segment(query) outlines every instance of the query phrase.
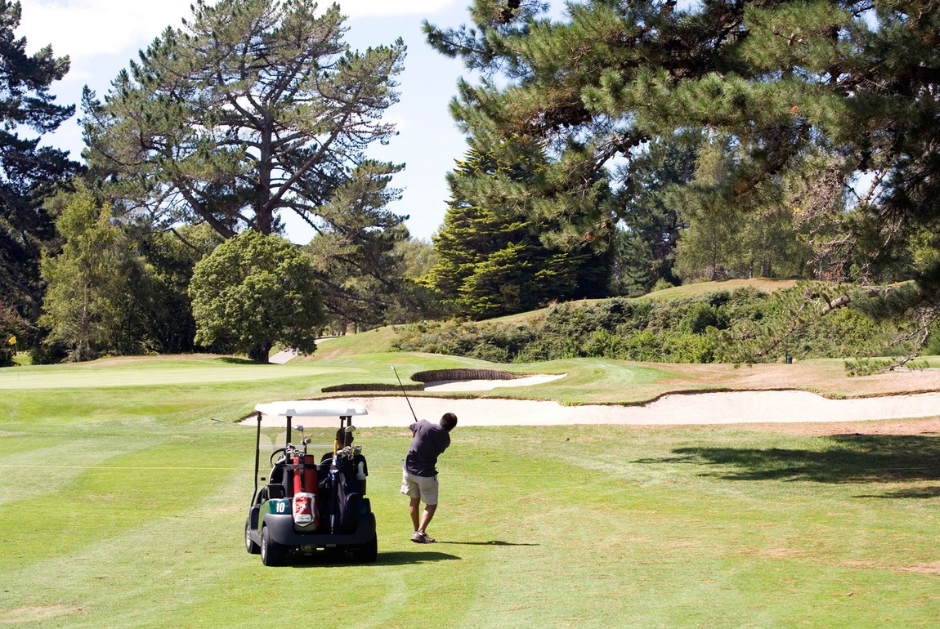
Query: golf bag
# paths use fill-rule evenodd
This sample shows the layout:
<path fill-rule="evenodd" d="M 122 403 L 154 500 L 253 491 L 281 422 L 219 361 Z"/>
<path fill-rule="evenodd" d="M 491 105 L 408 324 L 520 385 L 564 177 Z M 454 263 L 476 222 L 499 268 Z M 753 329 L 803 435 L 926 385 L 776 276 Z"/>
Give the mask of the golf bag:
<path fill-rule="evenodd" d="M 350 458 L 337 456 L 327 453 L 323 458 L 318 469 L 319 487 L 318 497 L 321 526 L 334 533 L 355 531 L 358 526 L 364 488 L 364 481 L 358 477 L 361 462 L 364 477 L 368 474 L 365 458 L 360 454 Z"/>

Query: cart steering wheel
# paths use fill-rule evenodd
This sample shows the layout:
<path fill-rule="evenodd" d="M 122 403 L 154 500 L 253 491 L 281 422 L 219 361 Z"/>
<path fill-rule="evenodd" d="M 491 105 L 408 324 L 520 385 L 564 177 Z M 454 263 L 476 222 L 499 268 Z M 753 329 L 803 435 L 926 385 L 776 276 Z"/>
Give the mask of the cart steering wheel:
<path fill-rule="evenodd" d="M 271 454 L 269 458 L 269 462 L 272 467 L 276 462 L 279 457 L 285 454 L 286 450 L 283 446 L 274 450 Z"/>

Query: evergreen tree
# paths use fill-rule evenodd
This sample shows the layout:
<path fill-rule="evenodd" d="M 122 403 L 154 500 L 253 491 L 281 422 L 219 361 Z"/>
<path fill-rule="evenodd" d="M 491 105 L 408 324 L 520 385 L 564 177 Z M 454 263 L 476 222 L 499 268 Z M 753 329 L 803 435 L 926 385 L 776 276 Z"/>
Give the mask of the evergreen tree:
<path fill-rule="evenodd" d="M 823 277 L 872 281 L 880 269 L 888 268 L 913 235 L 934 224 L 940 214 L 940 145 L 935 141 L 940 129 L 940 48 L 937 43 L 940 6 L 930 3 L 777 0 L 771 2 L 717 0 L 679 9 L 672 0 L 592 0 L 567 6 L 568 16 L 559 22 L 538 18 L 541 3 L 518 0 L 477 0 L 470 9 L 475 28 L 443 30 L 426 25 L 427 39 L 443 53 L 462 57 L 468 66 L 507 76 L 503 86 L 485 78 L 477 87 L 462 83 L 455 108 L 466 118 L 484 118 L 498 131 L 551 143 L 559 165 L 566 161 L 597 170 L 607 168 L 612 158 L 631 161 L 634 149 L 650 138 L 669 136 L 678 129 L 699 129 L 732 137 L 738 159 L 721 188 L 701 190 L 706 200 L 720 192 L 723 208 L 751 214 L 781 201 L 788 178 L 799 174 L 812 184 L 796 206 L 802 222 L 821 226 L 811 231 L 819 263 L 829 264 Z M 924 299 L 933 300 L 940 294 L 940 271 L 924 269 L 918 275 Z M 861 174 L 875 185 L 857 186 Z"/>
<path fill-rule="evenodd" d="M 87 157 L 92 167 L 111 184 L 107 189 L 126 211 L 147 212 L 155 222 L 170 225 L 183 221 L 207 223 L 226 239 L 248 228 L 267 234 L 279 231 L 281 211 L 293 211 L 316 228 L 323 219 L 320 210 L 362 170 L 367 146 L 394 136 L 394 124 L 380 122 L 381 114 L 398 99 L 394 79 L 401 70 L 405 47 L 401 40 L 360 53 L 351 51 L 343 41 L 345 18 L 335 4 L 320 12 L 313 0 L 220 0 L 212 5 L 200 0 L 193 6 L 193 17 L 179 29 L 167 28 L 128 69 L 119 73 L 103 103 L 87 90 L 83 102 Z"/>
<path fill-rule="evenodd" d="M 49 45 L 32 55 L 26 55 L 26 38 L 17 38 L 14 33 L 21 19 L 21 3 L 0 0 L 0 301 L 32 320 L 38 317 L 42 301 L 42 287 L 39 270 L 41 251 L 56 246 L 54 220 L 42 205 L 43 199 L 50 194 L 56 184 L 69 176 L 76 167 L 64 151 L 39 146 L 42 135 L 53 131 L 74 113 L 74 106 L 57 105 L 48 89 L 54 81 L 61 80 L 70 67 L 68 57 L 55 58 Z M 35 133 L 35 137 L 22 137 L 20 133 L 28 129 Z"/>
<path fill-rule="evenodd" d="M 601 296 L 606 292 L 607 260 L 596 254 L 594 238 L 589 236 L 577 247 L 559 245 L 550 235 L 561 231 L 558 219 L 550 220 L 550 214 L 534 209 L 541 200 L 537 191 L 545 189 L 545 161 L 538 147 L 504 147 L 500 150 L 485 152 L 472 149 L 454 172 L 448 175 L 451 197 L 443 228 L 433 239 L 438 260 L 426 280 L 458 314 L 480 319 L 539 308 L 554 300 Z"/>
<path fill-rule="evenodd" d="M 734 181 L 734 170 L 740 167 L 740 159 L 734 140 L 728 136 L 712 137 L 700 150 L 695 176 L 686 186 L 671 189 L 669 202 L 680 211 L 685 223 L 678 246 L 677 273 L 686 279 L 704 278 L 713 280 L 729 277 L 782 277 L 803 276 L 804 268 L 813 255 L 812 250 L 803 242 L 806 236 L 792 209 L 799 205 L 798 188 L 789 184 L 794 174 L 782 174 L 782 186 L 759 183 L 745 200 L 730 204 L 727 186 Z"/>
<path fill-rule="evenodd" d="M 335 327 L 345 328 L 346 323 L 364 328 L 395 322 L 396 305 L 403 296 L 403 265 L 395 247 L 410 237 L 401 217 L 385 209 L 389 201 L 399 197 L 399 190 L 389 187 L 391 175 L 398 169 L 379 162 L 365 161 L 349 182 L 337 190 L 331 202 L 319 209 L 323 219 L 317 234 L 308 247 L 318 277 L 326 311 L 331 315 Z"/>
<path fill-rule="evenodd" d="M 689 182 L 693 178 L 698 150 L 703 140 L 699 133 L 681 131 L 672 136 L 653 139 L 633 156 L 628 167 L 621 167 L 614 177 L 623 184 L 616 194 L 615 202 L 620 220 L 616 237 L 616 250 L 613 273 L 616 293 L 624 294 L 649 292 L 659 280 L 675 285 L 681 283 L 674 269 L 677 245 L 681 228 L 685 226 L 678 210 L 670 201 L 670 193 L 676 187 Z"/>
<path fill-rule="evenodd" d="M 222 238 L 205 223 L 197 225 L 181 225 L 169 231 L 156 231 L 143 224 L 130 226 L 131 236 L 136 243 L 142 257 L 146 260 L 147 278 L 147 289 L 146 294 L 136 308 L 146 322 L 145 332 L 150 343 L 158 353 L 187 353 L 197 350 L 195 343 L 196 324 L 192 314 L 192 303 L 188 291 L 195 265 L 223 242 Z M 210 350 L 223 349 L 210 346 Z"/>
<path fill-rule="evenodd" d="M 725 186 L 729 183 L 734 164 L 729 138 L 718 138 L 706 143 L 698 160 L 694 179 L 686 186 L 672 191 L 672 204 L 680 208 L 683 219 L 687 225 L 678 246 L 677 272 L 686 279 L 704 277 L 709 280 L 717 280 L 734 275 L 733 266 L 739 259 L 743 242 L 744 221 L 740 206 L 725 203 Z"/>
<path fill-rule="evenodd" d="M 19 337 L 27 330 L 27 323 L 19 314 L 16 310 L 0 302 L 0 367 L 10 366 L 14 364 L 13 359 L 19 343 Z"/>
<path fill-rule="evenodd" d="M 147 308 L 141 307 L 149 293 L 146 284 L 146 272 L 136 252 L 136 247 L 119 226 L 113 225 L 110 206 L 100 206 L 90 192 L 82 190 L 68 195 L 64 209 L 56 221 L 56 227 L 66 242 L 58 255 L 45 255 L 42 260 L 42 276 L 47 284 L 43 313 L 38 322 L 49 331 L 45 343 L 60 344 L 67 349 L 69 359 L 75 361 L 91 360 L 105 353 L 138 354 L 147 351 L 142 314 Z"/>

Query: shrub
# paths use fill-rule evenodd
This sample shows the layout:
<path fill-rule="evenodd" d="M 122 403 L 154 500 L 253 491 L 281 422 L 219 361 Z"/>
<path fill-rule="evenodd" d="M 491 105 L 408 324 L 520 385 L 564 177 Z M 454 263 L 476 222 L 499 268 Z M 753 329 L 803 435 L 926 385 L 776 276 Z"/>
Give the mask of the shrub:
<path fill-rule="evenodd" d="M 496 362 L 534 362 L 577 357 L 594 357 L 649 362 L 698 363 L 742 360 L 730 349 L 732 327 L 736 334 L 785 323 L 789 315 L 785 302 L 765 293 L 748 288 L 669 300 L 639 300 L 616 298 L 590 304 L 564 303 L 553 306 L 543 315 L 522 323 L 495 323 L 428 322 L 401 327 L 395 346 L 401 350 L 466 356 Z M 773 353 L 764 354 L 760 360 L 775 361 L 785 353 L 799 358 L 847 356 L 876 352 L 890 336 L 891 327 L 877 322 L 860 308 L 843 308 L 818 319 L 795 333 Z"/>

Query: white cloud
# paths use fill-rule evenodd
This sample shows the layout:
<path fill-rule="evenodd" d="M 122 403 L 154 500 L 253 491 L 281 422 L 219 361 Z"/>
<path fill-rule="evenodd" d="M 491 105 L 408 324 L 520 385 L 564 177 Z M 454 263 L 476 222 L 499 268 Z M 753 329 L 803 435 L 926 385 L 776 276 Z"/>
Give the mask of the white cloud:
<path fill-rule="evenodd" d="M 369 17 L 385 17 L 399 15 L 430 15 L 457 3 L 458 0 L 347 0 L 339 2 L 342 12 L 347 15 L 354 18 Z"/>
<path fill-rule="evenodd" d="M 33 0 L 22 4 L 21 26 L 16 33 L 27 37 L 28 50 L 32 51 L 51 43 L 56 56 L 67 54 L 74 58 L 123 53 L 129 49 L 135 50 L 144 47 L 168 26 L 179 26 L 183 17 L 189 15 L 191 0 L 162 0 L 150 2 L 135 0 L 116 2 L 112 0 Z"/>
<path fill-rule="evenodd" d="M 123 53 L 145 47 L 168 26 L 180 27 L 182 18 L 191 15 L 190 6 L 193 0 L 32 0 L 22 4 L 23 10 L 21 26 L 17 33 L 27 37 L 29 50 L 33 51 L 51 43 L 57 56 L 67 54 L 74 58 Z M 341 10 L 351 18 L 384 17 L 399 15 L 430 15 L 456 3 L 458 0 L 348 0 L 340 3 Z M 320 2 L 321 7 L 328 6 L 329 2 Z"/>

